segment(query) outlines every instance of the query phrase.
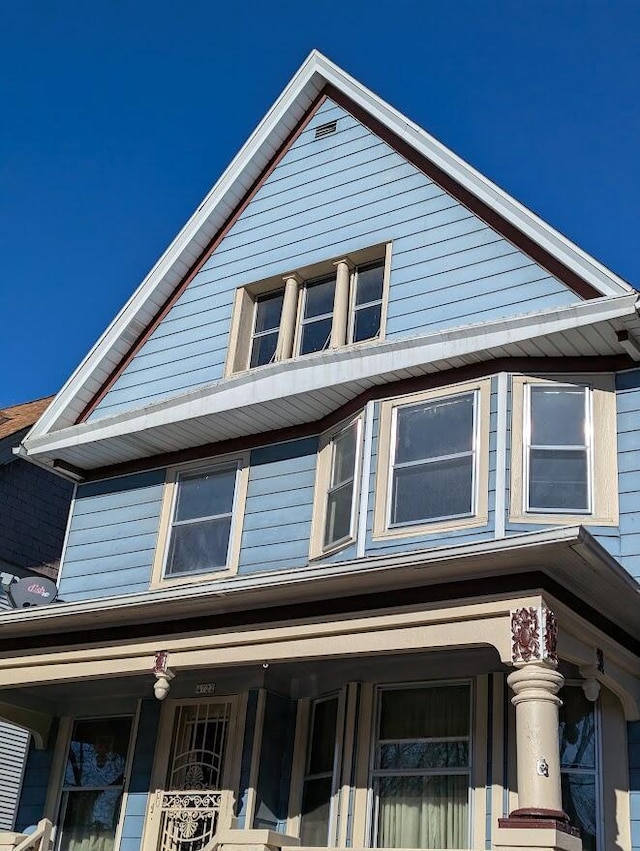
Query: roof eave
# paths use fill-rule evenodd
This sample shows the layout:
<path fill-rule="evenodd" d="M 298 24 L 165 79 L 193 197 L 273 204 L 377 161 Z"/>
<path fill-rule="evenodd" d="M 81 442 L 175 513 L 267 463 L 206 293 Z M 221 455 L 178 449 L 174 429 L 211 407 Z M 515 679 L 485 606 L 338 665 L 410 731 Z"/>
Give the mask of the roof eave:
<path fill-rule="evenodd" d="M 201 204 L 108 328 L 60 391 L 51 405 L 32 430 L 31 434 L 40 436 L 60 426 L 70 425 L 110 373 L 104 361 L 112 350 L 123 356 L 140 331 L 153 317 L 159 289 L 174 287 L 190 265 L 185 258 L 194 244 L 214 227 L 212 217 L 223 218 L 233 198 L 263 168 L 282 134 L 284 122 L 296 122 L 325 84 L 336 87 L 447 172 L 463 186 L 500 211 L 502 216 L 539 243 L 605 296 L 617 296 L 635 292 L 629 285 L 544 222 L 447 148 L 317 51 L 312 51 L 295 75 Z M 156 302 L 150 303 L 155 293 Z"/>

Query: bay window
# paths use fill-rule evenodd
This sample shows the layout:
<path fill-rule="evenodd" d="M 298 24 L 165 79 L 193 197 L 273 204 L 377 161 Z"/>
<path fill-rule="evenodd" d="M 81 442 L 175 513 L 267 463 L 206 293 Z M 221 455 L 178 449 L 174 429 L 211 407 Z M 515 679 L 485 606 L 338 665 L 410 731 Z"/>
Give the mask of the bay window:
<path fill-rule="evenodd" d="M 511 479 L 510 496 L 510 518 L 514 522 L 593 523 L 600 525 L 618 525 L 616 430 L 616 400 L 613 376 L 604 374 L 575 376 L 513 376 L 510 466 Z"/>
<path fill-rule="evenodd" d="M 489 405 L 490 381 L 484 381 L 435 390 L 381 403 L 380 430 L 374 532 L 375 536 L 407 535 L 487 523 Z"/>

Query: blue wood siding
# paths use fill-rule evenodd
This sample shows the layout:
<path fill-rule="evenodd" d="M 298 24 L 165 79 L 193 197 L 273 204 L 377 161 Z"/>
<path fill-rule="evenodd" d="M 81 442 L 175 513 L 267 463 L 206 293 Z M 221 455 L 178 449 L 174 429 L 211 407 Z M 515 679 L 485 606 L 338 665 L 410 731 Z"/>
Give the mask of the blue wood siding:
<path fill-rule="evenodd" d="M 236 289 L 259 280 L 393 239 L 393 248 L 387 337 L 400 338 L 565 304 L 578 300 L 573 293 L 465 208 L 329 99 L 323 104 L 201 270 L 93 412 L 92 419 L 144 406 L 221 379 L 227 350 L 232 305 Z M 315 141 L 315 126 L 336 119 L 337 133 Z"/>
<path fill-rule="evenodd" d="M 302 566 L 308 563 L 309 541 L 313 504 L 318 441 L 312 438 L 254 450 L 251 454 L 249 479 L 238 573 L 249 573 Z"/>
<path fill-rule="evenodd" d="M 16 819 L 16 830 L 21 833 L 28 827 L 34 825 L 44 817 L 44 810 L 49 782 L 55 744 L 57 736 L 58 722 L 56 718 L 50 733 L 46 748 L 42 750 L 36 749 L 32 738 L 30 744 L 23 778 L 22 791 L 20 797 Z"/>
<path fill-rule="evenodd" d="M 253 827 L 269 829 L 284 832 L 286 827 L 296 716 L 296 701 L 273 693 L 267 693 L 266 699 L 260 761 L 256 794 L 256 808 Z"/>
<path fill-rule="evenodd" d="M 120 851 L 139 851 L 144 827 L 151 772 L 153 763 L 159 720 L 162 704 L 153 697 L 142 701 L 138 730 L 134 751 L 123 823 Z"/>
<path fill-rule="evenodd" d="M 620 374 L 616 377 L 617 409 L 619 498 L 620 524 L 619 553 L 613 549 L 613 553 L 632 576 L 640 580 L 640 369 Z M 599 536 L 601 543 L 612 551 L 613 545 L 611 539 Z"/>
<path fill-rule="evenodd" d="M 159 470 L 79 486 L 74 504 L 67 547 L 64 556 L 60 586 L 60 598 L 64 600 L 89 599 L 148 590 L 157 538 L 165 471 Z"/>
<path fill-rule="evenodd" d="M 236 808 L 237 828 L 242 829 L 246 828 L 247 808 L 251 777 L 251 766 L 256 735 L 256 721 L 259 689 L 251 689 L 248 694 L 241 762 L 239 787 L 236 799 Z"/>

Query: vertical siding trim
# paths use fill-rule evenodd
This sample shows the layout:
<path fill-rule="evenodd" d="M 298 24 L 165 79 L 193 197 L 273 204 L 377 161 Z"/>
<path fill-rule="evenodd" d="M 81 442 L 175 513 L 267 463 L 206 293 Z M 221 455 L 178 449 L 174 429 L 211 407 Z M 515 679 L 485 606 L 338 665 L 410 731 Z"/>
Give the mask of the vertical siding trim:
<path fill-rule="evenodd" d="M 127 761 L 125 767 L 123 790 L 120 806 L 120 811 L 114 839 L 114 851 L 119 851 L 124 823 L 126 816 L 129 788 L 140 720 L 142 700 L 138 699 L 136 703 L 128 745 Z"/>
<path fill-rule="evenodd" d="M 60 807 L 65 763 L 71 738 L 73 723 L 73 718 L 68 716 L 60 719 L 50 772 L 48 788 L 45 804 L 44 816 L 56 824 Z"/>
<path fill-rule="evenodd" d="M 78 484 L 76 481 L 73 486 L 73 491 L 71 501 L 69 507 L 69 513 L 67 519 L 61 552 L 57 579 L 56 580 L 57 587 L 60 588 L 61 581 L 71 528 L 72 520 L 74 513 Z"/>
<path fill-rule="evenodd" d="M 471 798 L 471 805 L 470 844 L 472 848 L 485 848 L 487 805 L 486 789 L 487 785 L 488 709 L 488 675 L 481 675 L 476 678 L 476 688 L 472 692 L 472 697 L 475 691 L 475 717 L 472 732 L 472 740 L 476 740 L 473 747 L 472 766 L 471 772 L 473 792 Z"/>
<path fill-rule="evenodd" d="M 508 377 L 506 372 L 499 372 L 497 379 L 496 465 L 495 480 L 495 512 L 494 516 L 495 538 L 500 539 L 505 537 L 506 531 L 506 471 L 507 449 L 507 429 Z"/>
<path fill-rule="evenodd" d="M 255 732 L 253 740 L 253 751 L 249 779 L 245 819 L 245 827 L 249 829 L 253 828 L 254 822 L 258 780 L 264 728 L 264 721 L 266 701 L 266 690 L 261 688 L 258 694 L 258 698 L 255 723 Z"/>
<path fill-rule="evenodd" d="M 371 467 L 371 457 L 373 440 L 374 402 L 368 401 L 365 408 L 365 420 L 363 452 L 363 457 L 361 471 L 360 491 L 356 557 L 361 558 L 365 557 L 368 513 L 369 490 Z"/>

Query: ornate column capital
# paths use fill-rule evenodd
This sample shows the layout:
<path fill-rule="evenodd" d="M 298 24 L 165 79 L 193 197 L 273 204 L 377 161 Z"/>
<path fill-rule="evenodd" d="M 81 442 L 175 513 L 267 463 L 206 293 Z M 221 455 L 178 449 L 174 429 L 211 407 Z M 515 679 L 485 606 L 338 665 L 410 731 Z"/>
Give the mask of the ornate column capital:
<path fill-rule="evenodd" d="M 511 611 L 512 663 L 516 665 L 536 661 L 544 661 L 553 665 L 557 664 L 557 641 L 558 629 L 557 620 L 554 613 L 543 604 L 537 607 L 525 607 Z"/>

